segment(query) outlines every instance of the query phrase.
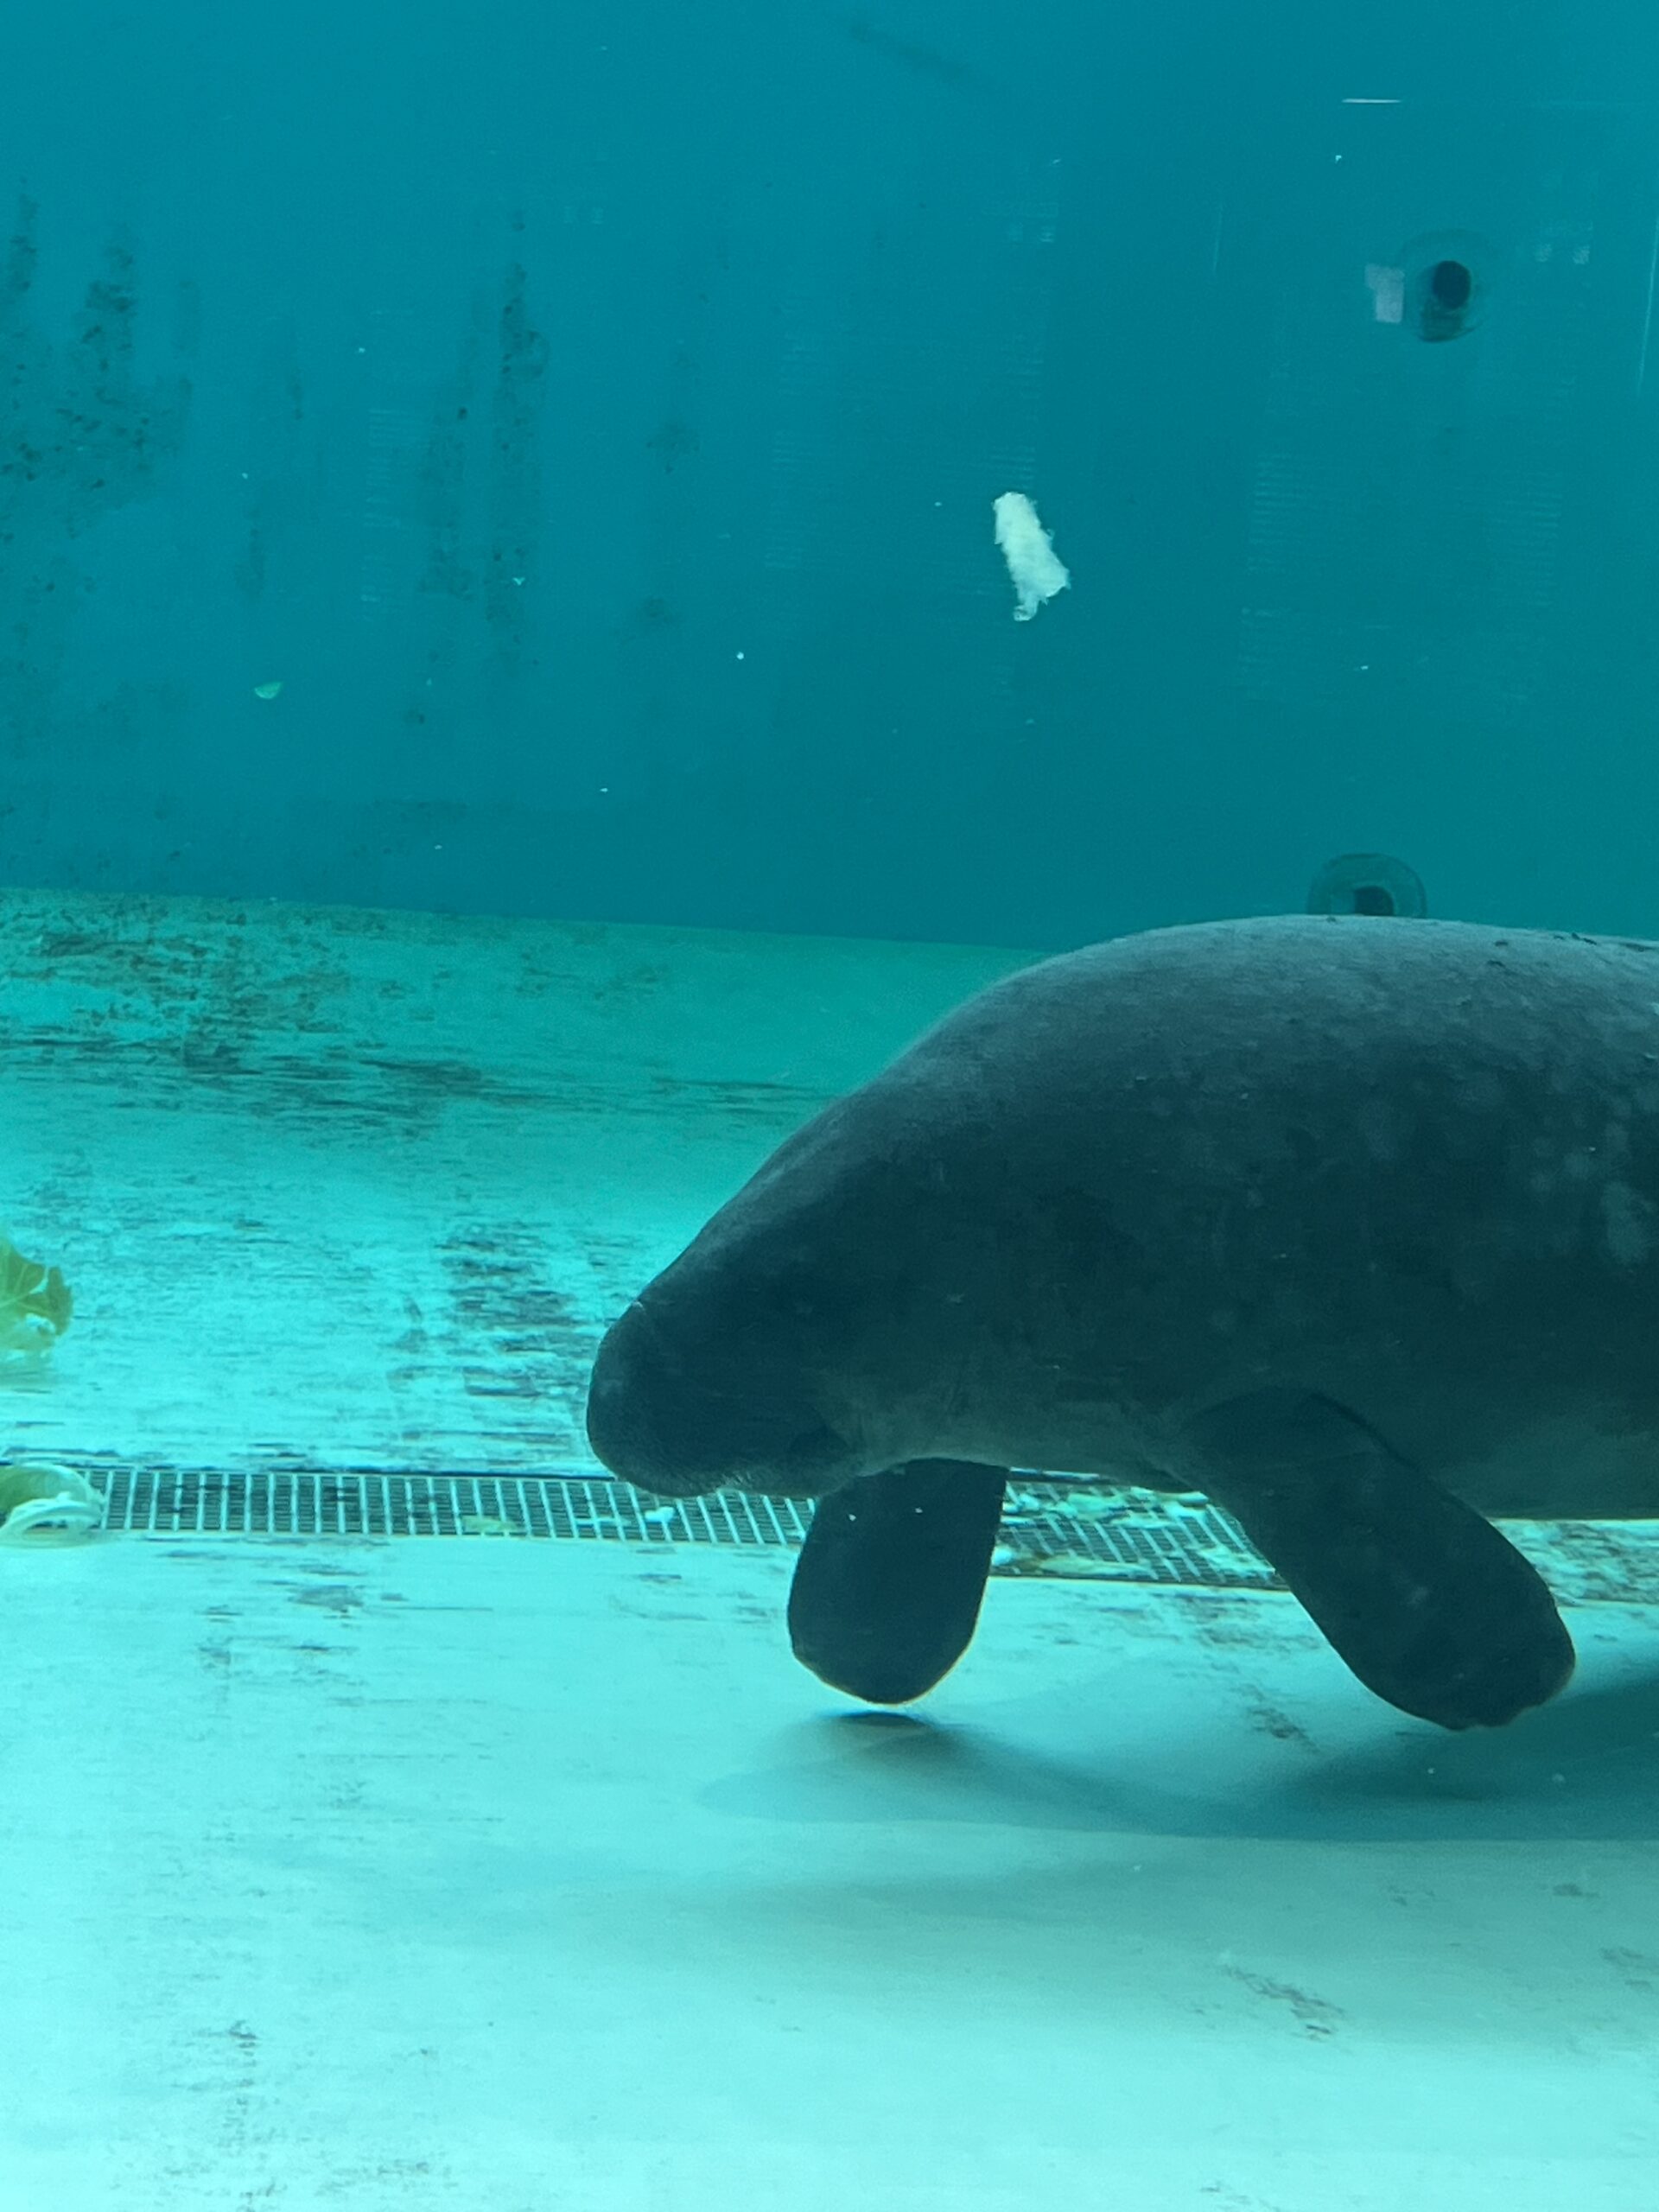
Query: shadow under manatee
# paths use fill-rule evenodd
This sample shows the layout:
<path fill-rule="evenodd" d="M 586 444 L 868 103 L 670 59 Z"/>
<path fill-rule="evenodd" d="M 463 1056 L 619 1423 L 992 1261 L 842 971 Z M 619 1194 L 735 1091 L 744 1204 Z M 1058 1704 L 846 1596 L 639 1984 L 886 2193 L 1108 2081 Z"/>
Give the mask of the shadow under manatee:
<path fill-rule="evenodd" d="M 1503 1730 L 1452 1735 L 1378 1709 L 1376 1732 L 1359 1743 L 1344 1715 L 1344 1745 L 1327 1752 L 1306 1741 L 1274 1742 L 1243 1726 L 1199 1725 L 1106 1744 L 1099 1763 L 917 1714 L 858 1712 L 804 1724 L 790 1732 L 798 1757 L 723 1781 L 704 1793 L 704 1802 L 730 1815 L 817 1825 L 866 1822 L 963 1824 L 1084 1833 L 1351 1842 L 1659 1840 L 1659 1663 L 1636 1680 L 1576 1689 Z"/>

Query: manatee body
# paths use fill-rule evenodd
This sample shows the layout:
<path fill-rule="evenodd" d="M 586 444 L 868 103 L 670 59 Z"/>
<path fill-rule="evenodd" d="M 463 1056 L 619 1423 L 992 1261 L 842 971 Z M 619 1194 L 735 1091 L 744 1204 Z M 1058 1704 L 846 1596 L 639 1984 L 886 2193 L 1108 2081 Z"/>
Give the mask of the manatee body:
<path fill-rule="evenodd" d="M 1430 921 L 1298 916 L 1157 931 L 1047 961 L 989 988 L 789 1140 L 611 1327 L 591 1379 L 588 1433 L 601 1461 L 643 1489 L 676 1497 L 730 1486 L 819 1500 L 790 1604 L 796 1651 L 828 1681 L 880 1702 L 916 1696 L 955 1662 L 973 1631 L 1008 1468 L 1024 1465 L 1209 1495 L 1237 1519 L 1360 1679 L 1393 1704 L 1449 1726 L 1497 1724 L 1554 1694 L 1572 1672 L 1573 1649 L 1542 1580 L 1485 1516 L 1659 1517 L 1659 945 Z"/>

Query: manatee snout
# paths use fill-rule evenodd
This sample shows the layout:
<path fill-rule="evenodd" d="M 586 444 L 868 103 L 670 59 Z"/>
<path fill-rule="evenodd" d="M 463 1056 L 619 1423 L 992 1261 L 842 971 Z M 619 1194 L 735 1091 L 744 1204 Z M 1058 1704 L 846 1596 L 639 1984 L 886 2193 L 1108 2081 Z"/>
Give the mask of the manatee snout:
<path fill-rule="evenodd" d="M 740 1335 L 722 1342 L 718 1332 L 685 1329 L 638 1300 L 614 1323 L 601 1343 L 589 1384 L 587 1433 L 594 1455 L 612 1473 L 647 1491 L 671 1497 L 696 1496 L 725 1487 L 804 1498 L 817 1498 L 861 1472 L 842 1439 L 821 1418 L 791 1364 L 766 1358 L 759 1348 L 746 1359 Z"/>

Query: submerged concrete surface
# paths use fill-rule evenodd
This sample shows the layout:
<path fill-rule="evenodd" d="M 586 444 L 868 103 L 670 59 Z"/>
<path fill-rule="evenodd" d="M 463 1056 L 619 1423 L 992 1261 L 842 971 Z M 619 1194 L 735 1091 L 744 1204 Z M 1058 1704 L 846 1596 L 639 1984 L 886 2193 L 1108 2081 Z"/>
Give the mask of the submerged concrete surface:
<path fill-rule="evenodd" d="M 999 1584 L 969 1662 L 913 1717 L 857 1717 L 789 1663 L 779 1624 L 787 1557 L 497 1541 L 324 1544 L 119 1539 L 0 1560 L 11 1690 L 0 1717 L 0 1841 L 9 1878 L 0 1947 L 0 2031 L 8 2056 L 0 2158 L 6 2201 L 72 2212 L 222 2212 L 238 2206 L 616 2212 L 767 2202 L 830 2212 L 862 2201 L 905 2212 L 1068 2212 L 1081 2202 L 1135 2212 L 1394 2212 L 1404 2202 L 1495 2212 L 1639 2212 L 1659 2176 L 1658 1629 L 1607 1607 L 1574 1620 L 1589 1643 L 1583 1678 L 1560 1706 L 1497 1737 L 1447 1738 L 1379 1707 L 1344 1677 L 1287 1600 Z"/>
<path fill-rule="evenodd" d="M 1283 1597 L 999 1581 L 969 1662 L 913 1715 L 858 1715 L 791 1664 L 781 1625 L 788 1554 L 493 1539 L 358 1541 L 113 1536 L 74 1548 L 0 1548 L 0 1840 L 7 1897 L 0 1929 L 0 2202 L 70 2211 L 679 2212 L 756 2202 L 801 2212 L 1640 2212 L 1659 2192 L 1659 1618 L 1614 1601 L 1573 1611 L 1584 1665 L 1563 1700 L 1498 1735 L 1447 1738 L 1369 1700 Z M 582 1379 L 602 1321 L 787 1129 L 1013 955 L 42 897 L 0 903 L 0 1084 L 6 1141 L 0 1209 L 25 1251 L 63 1265 L 79 1309 L 49 1370 L 0 1377 L 4 1456 L 108 1454 L 190 1468 L 544 1469 L 580 1465 Z"/>

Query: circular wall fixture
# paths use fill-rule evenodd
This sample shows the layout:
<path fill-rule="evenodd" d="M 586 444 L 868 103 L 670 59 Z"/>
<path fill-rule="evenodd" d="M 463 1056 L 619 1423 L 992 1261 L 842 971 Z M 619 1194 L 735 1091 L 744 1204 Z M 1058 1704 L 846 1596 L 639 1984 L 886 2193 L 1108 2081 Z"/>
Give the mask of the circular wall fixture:
<path fill-rule="evenodd" d="M 1400 306 L 1396 317 L 1418 338 L 1427 343 L 1444 343 L 1462 337 L 1480 326 L 1489 308 L 1492 281 L 1498 264 L 1497 250 L 1487 240 L 1470 232 L 1445 231 L 1421 234 L 1402 248 L 1399 254 Z"/>
<path fill-rule="evenodd" d="M 1316 914 L 1351 914 L 1415 918 L 1427 916 L 1427 893 L 1421 880 L 1408 864 L 1387 854 L 1362 853 L 1340 855 L 1326 862 L 1315 876 L 1307 893 L 1306 912 Z"/>

